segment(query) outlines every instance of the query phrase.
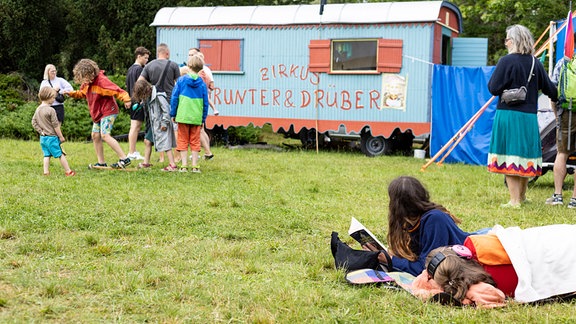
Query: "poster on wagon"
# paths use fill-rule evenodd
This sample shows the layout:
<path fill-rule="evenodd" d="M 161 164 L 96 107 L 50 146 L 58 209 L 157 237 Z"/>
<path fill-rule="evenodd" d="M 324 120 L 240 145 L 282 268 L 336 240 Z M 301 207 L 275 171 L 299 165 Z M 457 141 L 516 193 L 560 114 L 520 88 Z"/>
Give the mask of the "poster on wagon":
<path fill-rule="evenodd" d="M 406 107 L 406 96 L 407 82 L 408 76 L 404 77 L 397 74 L 382 73 L 382 77 L 381 106 L 383 108 L 397 109 L 400 110 L 405 111 Z"/>

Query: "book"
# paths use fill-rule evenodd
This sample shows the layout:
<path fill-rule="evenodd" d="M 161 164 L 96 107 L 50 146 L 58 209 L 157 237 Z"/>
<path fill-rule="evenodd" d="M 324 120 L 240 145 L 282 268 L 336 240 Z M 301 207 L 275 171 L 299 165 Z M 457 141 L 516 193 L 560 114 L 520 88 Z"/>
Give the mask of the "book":
<path fill-rule="evenodd" d="M 369 243 L 379 250 L 387 251 L 386 246 L 377 239 L 375 235 L 366 228 L 363 224 L 359 222 L 356 218 L 352 217 L 352 218 L 348 234 L 363 246 L 368 243 Z"/>

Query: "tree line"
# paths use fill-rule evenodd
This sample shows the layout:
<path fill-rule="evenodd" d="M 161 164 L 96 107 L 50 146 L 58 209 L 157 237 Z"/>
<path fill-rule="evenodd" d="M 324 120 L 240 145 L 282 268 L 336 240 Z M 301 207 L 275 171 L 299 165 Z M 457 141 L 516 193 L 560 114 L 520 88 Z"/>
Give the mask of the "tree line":
<path fill-rule="evenodd" d="M 45 64 L 54 63 L 59 70 L 59 75 L 70 80 L 73 66 L 81 58 L 88 57 L 93 59 L 110 74 L 116 73 L 123 74 L 133 62 L 133 50 L 138 46 L 144 46 L 152 51 L 155 57 L 156 31 L 150 26 L 158 10 L 164 7 L 185 6 L 228 6 L 306 4 L 313 0 L 214 0 L 210 1 L 168 0 L 149 0 L 145 1 L 125 0 L 111 0 L 107 1 L 91 0 L 0 0 L 0 73 L 18 72 L 32 79 L 41 80 Z M 455 0 L 451 1 L 460 8 L 463 18 L 464 37 L 484 37 L 489 39 L 489 64 L 495 64 L 498 58 L 505 54 L 504 41 L 506 26 L 518 23 L 527 26 L 533 33 L 536 39 L 545 30 L 551 20 L 564 18 L 568 11 L 568 4 L 560 1 L 538 0 L 513 1 L 509 0 L 492 1 L 488 0 Z M 341 3 L 356 1 L 337 1 Z"/>

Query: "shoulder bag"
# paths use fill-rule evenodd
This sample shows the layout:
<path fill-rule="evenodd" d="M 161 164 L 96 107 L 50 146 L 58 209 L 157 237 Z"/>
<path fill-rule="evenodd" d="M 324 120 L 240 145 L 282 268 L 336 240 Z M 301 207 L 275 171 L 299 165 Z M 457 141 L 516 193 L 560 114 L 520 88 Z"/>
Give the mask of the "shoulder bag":
<path fill-rule="evenodd" d="M 526 102 L 527 87 L 532 77 L 533 69 L 534 69 L 535 59 L 532 55 L 532 64 L 528 79 L 526 85 L 527 86 L 522 86 L 518 88 L 504 90 L 501 96 L 501 101 L 505 103 L 509 106 L 514 106 L 522 104 Z"/>
<path fill-rule="evenodd" d="M 58 92 L 57 93 L 55 99 L 57 101 L 61 103 L 64 103 L 65 99 L 65 96 L 62 94 Z M 51 87 L 54 88 L 49 78 L 48 81 Z"/>

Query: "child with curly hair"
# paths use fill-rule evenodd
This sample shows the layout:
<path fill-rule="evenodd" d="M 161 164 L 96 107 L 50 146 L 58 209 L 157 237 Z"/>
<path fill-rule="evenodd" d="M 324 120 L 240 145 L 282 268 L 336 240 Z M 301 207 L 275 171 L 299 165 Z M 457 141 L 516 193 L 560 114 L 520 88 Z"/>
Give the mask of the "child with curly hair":
<path fill-rule="evenodd" d="M 119 161 L 111 165 L 114 168 L 124 168 L 131 163 L 117 141 L 113 138 L 111 134 L 114 122 L 119 112 L 119 108 L 116 99 L 123 101 L 124 105 L 127 109 L 131 107 L 131 99 L 127 92 L 122 89 L 107 78 L 104 73 L 93 60 L 87 59 L 81 59 L 75 66 L 73 70 L 74 80 L 77 84 L 81 84 L 80 89 L 76 91 L 71 91 L 67 93 L 70 97 L 77 99 L 86 98 L 88 103 L 93 124 L 91 136 L 93 141 L 98 161 L 92 166 L 99 167 L 107 167 L 105 160 L 103 148 L 103 141 L 107 143 L 118 156 Z"/>

